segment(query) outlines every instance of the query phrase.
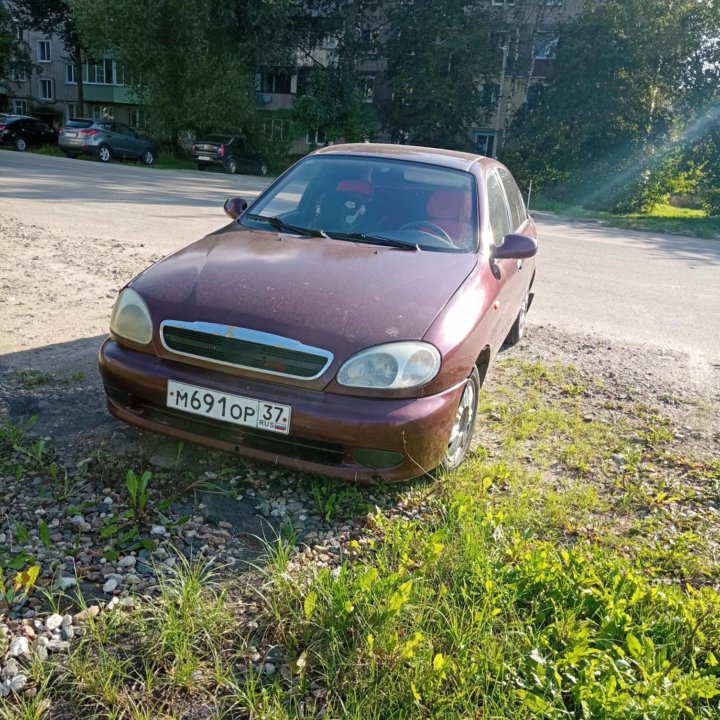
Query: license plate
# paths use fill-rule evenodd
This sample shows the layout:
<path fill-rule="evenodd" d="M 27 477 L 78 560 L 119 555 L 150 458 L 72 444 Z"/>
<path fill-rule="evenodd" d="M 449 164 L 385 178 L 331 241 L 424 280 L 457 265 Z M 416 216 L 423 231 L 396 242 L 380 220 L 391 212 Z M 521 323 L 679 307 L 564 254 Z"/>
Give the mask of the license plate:
<path fill-rule="evenodd" d="M 196 158 L 199 160 L 205 161 L 209 161 L 212 159 L 208 156 L 202 155 L 200 155 Z"/>
<path fill-rule="evenodd" d="M 67 131 L 64 133 L 66 137 L 70 137 L 74 138 L 77 137 L 77 133 L 75 132 L 67 132 Z"/>
<path fill-rule="evenodd" d="M 243 426 L 266 430 L 287 435 L 290 429 L 291 406 L 257 400 L 237 395 L 220 392 L 197 386 L 169 380 L 167 387 L 167 407 L 202 416 Z"/>

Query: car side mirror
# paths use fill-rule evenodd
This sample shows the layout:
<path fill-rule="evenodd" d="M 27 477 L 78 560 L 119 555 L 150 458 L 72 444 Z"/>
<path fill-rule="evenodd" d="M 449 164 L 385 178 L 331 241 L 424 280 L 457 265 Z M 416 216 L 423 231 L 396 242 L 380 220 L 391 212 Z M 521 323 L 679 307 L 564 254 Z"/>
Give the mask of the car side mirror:
<path fill-rule="evenodd" d="M 248 206 L 248 202 L 246 199 L 239 197 L 230 197 L 225 202 L 223 207 L 226 214 L 233 219 L 237 219 L 242 213 L 244 213 Z"/>
<path fill-rule="evenodd" d="M 493 260 L 506 259 L 523 259 L 533 257 L 537 252 L 538 248 L 537 241 L 533 238 L 525 235 L 512 233 L 505 236 L 501 245 L 494 249 L 493 256 Z"/>

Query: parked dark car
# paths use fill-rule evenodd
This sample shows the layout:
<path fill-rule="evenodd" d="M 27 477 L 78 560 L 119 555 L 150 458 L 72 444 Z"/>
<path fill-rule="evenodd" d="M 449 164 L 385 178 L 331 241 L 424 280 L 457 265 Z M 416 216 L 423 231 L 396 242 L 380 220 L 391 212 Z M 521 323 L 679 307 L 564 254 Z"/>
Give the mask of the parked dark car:
<path fill-rule="evenodd" d="M 111 413 L 130 424 L 261 460 L 356 481 L 408 479 L 442 465 L 453 470 L 465 459 L 475 427 L 479 391 L 488 367 L 502 344 L 521 340 L 535 276 L 536 230 L 510 172 L 495 160 L 465 153 L 408 146 L 359 144 L 327 147 L 299 161 L 251 203 L 232 197 L 224 205 L 232 223 L 155 264 L 121 289 L 111 317 L 110 335 L 100 350 L 100 367 Z"/>
<path fill-rule="evenodd" d="M 8 114 L 0 117 L 0 144 L 11 144 L 17 151 L 25 151 L 28 147 L 56 143 L 58 134 L 55 130 L 42 121 L 29 116 Z"/>
<path fill-rule="evenodd" d="M 113 120 L 73 118 L 59 130 L 58 145 L 63 152 L 70 157 L 76 157 L 80 154 L 94 155 L 103 163 L 110 162 L 113 158 L 141 160 L 145 165 L 153 165 L 157 152 L 155 143 L 148 137 L 134 130 L 129 126 Z"/>
<path fill-rule="evenodd" d="M 191 149 L 191 157 L 198 169 L 202 170 L 209 166 L 221 167 L 230 174 L 240 173 L 256 173 L 262 175 L 266 175 L 268 171 L 267 163 L 260 155 L 242 136 L 217 134 L 207 136 L 194 142 Z"/>

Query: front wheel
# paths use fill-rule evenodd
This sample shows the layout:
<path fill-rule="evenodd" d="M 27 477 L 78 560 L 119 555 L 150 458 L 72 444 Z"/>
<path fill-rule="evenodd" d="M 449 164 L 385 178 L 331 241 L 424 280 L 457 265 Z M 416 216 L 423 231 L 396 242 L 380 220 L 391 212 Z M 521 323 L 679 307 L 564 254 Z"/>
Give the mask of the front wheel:
<path fill-rule="evenodd" d="M 22 152 L 26 150 L 28 146 L 26 139 L 23 137 L 16 137 L 13 142 L 15 150 Z"/>
<path fill-rule="evenodd" d="M 267 175 L 268 171 L 268 166 L 266 162 L 262 161 L 259 168 L 260 175 L 263 176 Z"/>
<path fill-rule="evenodd" d="M 152 165 L 155 160 L 155 155 L 153 151 L 148 147 L 143 153 L 141 158 L 143 163 L 148 166 Z"/>
<path fill-rule="evenodd" d="M 477 368 L 474 368 L 467 380 L 460 399 L 452 429 L 448 441 L 448 446 L 442 466 L 445 470 L 451 471 L 456 469 L 464 462 L 470 447 L 476 422 L 480 387 L 480 378 Z"/>
<path fill-rule="evenodd" d="M 506 339 L 505 343 L 509 345 L 516 345 L 521 341 L 525 334 L 526 321 L 529 302 L 529 294 L 526 294 L 524 298 L 516 319 Z"/>
<path fill-rule="evenodd" d="M 104 163 L 108 163 L 112 158 L 112 154 L 110 148 L 106 145 L 101 145 L 98 149 L 98 158 L 100 162 Z"/>

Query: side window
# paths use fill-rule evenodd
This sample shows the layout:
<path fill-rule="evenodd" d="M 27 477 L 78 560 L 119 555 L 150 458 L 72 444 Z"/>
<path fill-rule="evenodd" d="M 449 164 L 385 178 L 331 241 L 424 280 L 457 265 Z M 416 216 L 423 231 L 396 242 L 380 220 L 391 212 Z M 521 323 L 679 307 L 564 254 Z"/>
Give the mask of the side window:
<path fill-rule="evenodd" d="M 115 131 L 120 133 L 124 135 L 134 135 L 134 133 L 129 126 L 125 125 L 121 123 L 115 123 Z"/>
<path fill-rule="evenodd" d="M 497 175 L 494 171 L 487 176 L 487 193 L 490 225 L 492 229 L 494 246 L 501 246 L 504 236 L 511 232 L 510 221 L 507 205 L 504 193 Z"/>
<path fill-rule="evenodd" d="M 505 190 L 509 205 L 512 229 L 517 230 L 525 222 L 527 215 L 524 201 L 515 181 L 511 175 L 507 170 L 500 168 L 498 172 L 502 181 Z"/>
<path fill-rule="evenodd" d="M 245 152 L 246 148 L 245 140 L 243 138 L 237 137 L 235 140 L 235 148 L 236 152 L 242 153 Z"/>

